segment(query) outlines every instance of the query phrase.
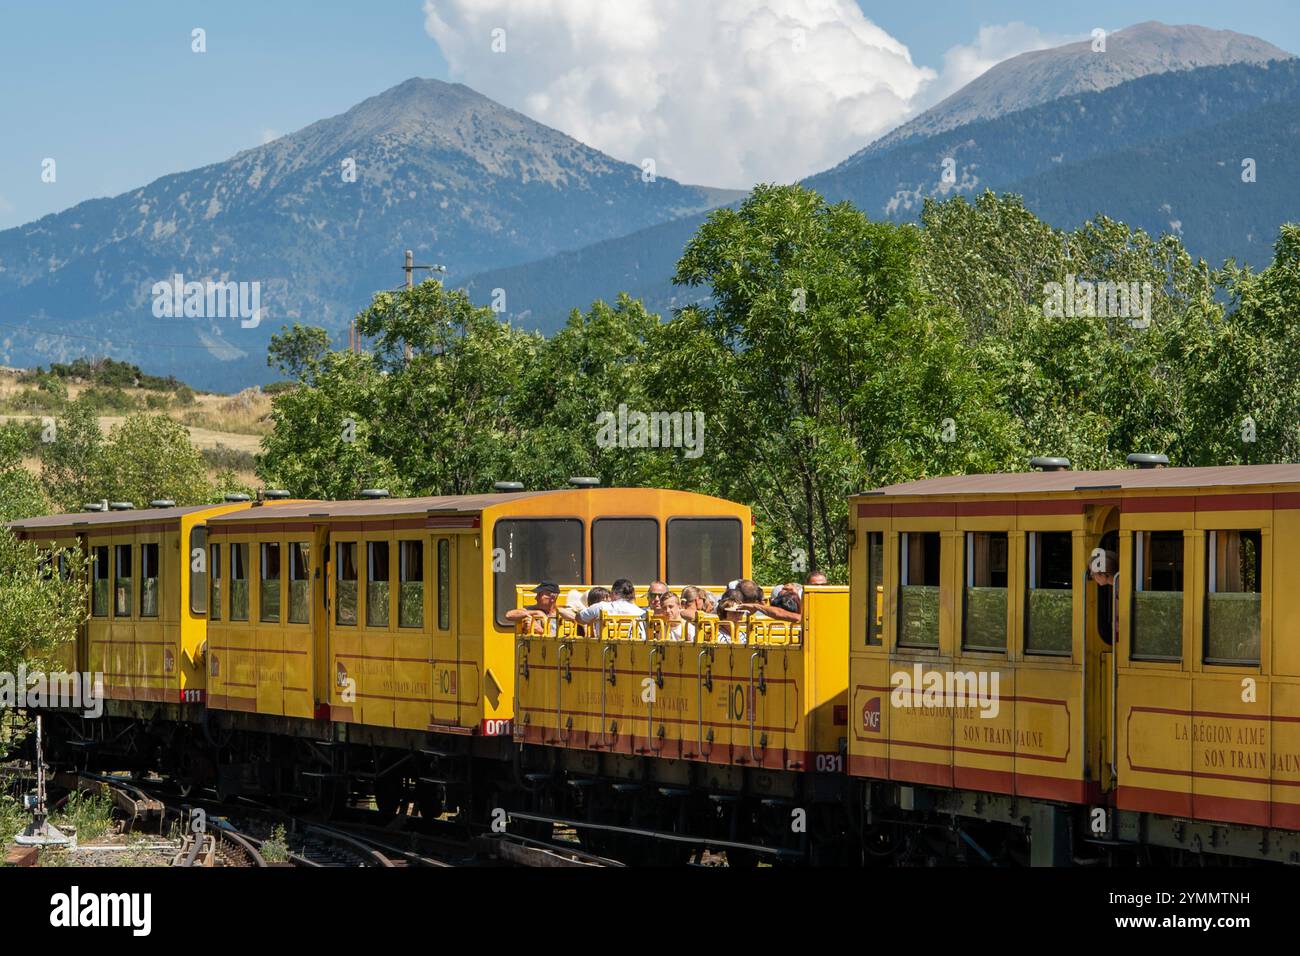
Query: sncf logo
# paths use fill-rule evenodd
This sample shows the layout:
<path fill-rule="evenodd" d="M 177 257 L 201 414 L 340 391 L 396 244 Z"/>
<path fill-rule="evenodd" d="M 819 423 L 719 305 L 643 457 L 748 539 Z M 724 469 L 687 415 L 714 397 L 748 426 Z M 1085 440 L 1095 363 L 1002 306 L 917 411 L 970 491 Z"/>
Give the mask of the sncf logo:
<path fill-rule="evenodd" d="M 870 698 L 864 705 L 862 712 L 863 727 L 866 732 L 881 733 L 881 697 Z"/>

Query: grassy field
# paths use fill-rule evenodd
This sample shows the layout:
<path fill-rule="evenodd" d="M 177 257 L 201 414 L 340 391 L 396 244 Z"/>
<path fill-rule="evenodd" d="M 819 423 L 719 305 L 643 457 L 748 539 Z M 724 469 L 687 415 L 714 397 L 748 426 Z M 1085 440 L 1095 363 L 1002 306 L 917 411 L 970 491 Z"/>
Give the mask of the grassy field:
<path fill-rule="evenodd" d="M 97 420 L 105 436 L 133 410 L 165 414 L 187 427 L 192 444 L 202 452 L 213 475 L 223 468 L 232 468 L 247 484 L 256 484 L 252 456 L 259 451 L 261 438 L 270 431 L 271 398 L 258 389 L 249 389 L 234 395 L 195 393 L 191 402 L 165 392 L 130 387 L 112 390 L 111 401 L 124 407 L 107 409 Z M 32 384 L 19 382 L 19 372 L 0 368 L 0 422 L 38 420 L 58 413 L 54 404 L 44 405 Z M 93 385 L 70 380 L 67 384 L 67 401 L 75 400 Z M 39 472 L 39 460 L 31 459 L 25 463 L 34 472 Z"/>

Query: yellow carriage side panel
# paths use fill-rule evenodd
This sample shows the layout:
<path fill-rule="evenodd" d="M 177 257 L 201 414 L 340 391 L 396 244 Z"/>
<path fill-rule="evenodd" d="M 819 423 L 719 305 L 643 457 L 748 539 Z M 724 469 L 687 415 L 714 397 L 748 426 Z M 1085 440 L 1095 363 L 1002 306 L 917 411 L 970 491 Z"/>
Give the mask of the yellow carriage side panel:
<path fill-rule="evenodd" d="M 806 587 L 804 593 L 804 656 L 808 679 L 801 699 L 792 700 L 790 706 L 802 708 L 809 716 L 812 738 L 808 748 L 814 755 L 811 760 L 822 765 L 802 768 L 843 771 L 843 757 L 847 750 L 848 724 L 848 694 L 850 589 L 845 587 Z M 811 661 L 814 665 L 808 669 L 806 661 Z"/>

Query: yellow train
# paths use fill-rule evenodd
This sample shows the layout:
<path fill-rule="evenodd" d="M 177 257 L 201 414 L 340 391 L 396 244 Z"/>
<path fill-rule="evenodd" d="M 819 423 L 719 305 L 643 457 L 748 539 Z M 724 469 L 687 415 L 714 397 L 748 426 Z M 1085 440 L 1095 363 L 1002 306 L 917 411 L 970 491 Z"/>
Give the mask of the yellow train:
<path fill-rule="evenodd" d="M 649 581 L 720 590 L 751 575 L 751 513 L 744 506 L 687 492 L 589 488 L 409 500 L 231 502 L 208 508 L 70 515 L 14 523 L 24 537 L 83 548 L 92 558 L 91 618 L 74 651 L 78 669 L 103 670 L 110 706 L 101 722 L 61 713 L 51 755 L 58 762 L 105 767 L 155 765 L 226 793 L 250 790 L 332 806 L 363 792 L 389 813 L 413 803 L 424 815 L 456 810 L 478 822 L 505 808 L 517 827 L 572 823 L 593 846 L 631 858 L 670 862 L 702 844 L 727 850 L 728 858 L 848 862 L 1178 860 L 1204 855 L 1300 863 L 1300 651 L 1285 637 L 1299 612 L 1300 465 L 1173 470 L 1137 455 L 1132 469 L 1074 473 L 1063 460 L 1041 460 L 1035 473 L 924 479 L 851 498 L 849 585 L 805 587 L 798 621 L 698 614 L 687 641 L 662 617 L 610 613 L 585 624 L 559 617 L 510 621 L 541 581 L 559 582 L 561 594 L 629 577 L 643 606 Z"/>

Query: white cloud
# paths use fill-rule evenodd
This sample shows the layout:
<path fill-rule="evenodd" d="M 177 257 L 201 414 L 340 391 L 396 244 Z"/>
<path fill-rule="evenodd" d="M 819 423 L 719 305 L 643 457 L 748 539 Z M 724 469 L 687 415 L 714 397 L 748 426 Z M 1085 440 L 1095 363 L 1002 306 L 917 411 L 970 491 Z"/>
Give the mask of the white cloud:
<path fill-rule="evenodd" d="M 660 174 L 686 182 L 746 189 L 761 181 L 791 182 L 833 165 L 908 118 L 922 92 L 939 78 L 933 70 L 913 64 L 907 47 L 868 20 L 851 0 L 425 0 L 426 31 L 438 42 L 454 76 L 476 90 L 615 157 L 635 164 L 653 158 Z M 493 52 L 494 30 L 504 29 L 505 52 Z"/>
<path fill-rule="evenodd" d="M 1026 52 L 1054 47 L 1082 39 L 1086 36 L 1067 36 L 1046 34 L 1035 27 L 1016 21 L 1007 24 L 981 27 L 974 43 L 954 46 L 945 53 L 943 67 L 938 78 L 923 91 L 919 105 L 926 108 L 941 101 L 1001 62 Z"/>
<path fill-rule="evenodd" d="M 261 144 L 264 145 L 268 144 L 281 137 L 283 135 L 270 128 L 263 128 L 260 135 L 261 137 Z"/>

